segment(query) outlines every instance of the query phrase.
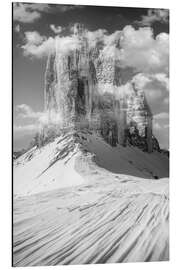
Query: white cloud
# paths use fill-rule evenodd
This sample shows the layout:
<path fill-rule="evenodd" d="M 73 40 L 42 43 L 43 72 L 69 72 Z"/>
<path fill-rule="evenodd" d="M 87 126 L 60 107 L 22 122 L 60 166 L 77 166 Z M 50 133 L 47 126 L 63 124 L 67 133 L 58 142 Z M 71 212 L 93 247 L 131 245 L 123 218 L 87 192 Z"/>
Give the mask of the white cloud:
<path fill-rule="evenodd" d="M 91 48 L 95 46 L 100 42 L 101 44 L 100 48 L 102 57 L 114 56 L 117 61 L 118 58 L 121 68 L 130 67 L 134 73 L 139 72 L 127 83 L 119 87 L 114 87 L 113 91 L 115 92 L 117 96 L 121 93 L 127 93 L 131 91 L 130 82 L 135 83 L 136 87 L 144 90 L 148 102 L 151 108 L 153 113 L 158 113 L 162 110 L 164 111 L 167 107 L 166 105 L 169 99 L 169 92 L 168 94 L 169 86 L 168 70 L 169 50 L 169 35 L 165 33 L 160 34 L 154 38 L 152 28 L 147 27 L 136 30 L 131 26 L 127 26 L 121 31 L 116 31 L 109 35 L 106 30 L 100 29 L 96 31 L 88 31 L 85 33 L 88 39 L 89 44 Z M 24 55 L 40 58 L 49 55 L 50 52 L 56 51 L 58 56 L 65 55 L 76 49 L 80 48 L 81 44 L 77 37 L 73 35 L 49 37 L 41 36 L 36 30 L 31 32 L 25 32 L 25 44 L 21 47 L 24 51 Z M 100 84 L 98 89 L 100 93 L 108 92 L 112 92 L 112 87 L 107 85 L 105 86 Z"/>
<path fill-rule="evenodd" d="M 120 86 L 116 86 L 114 85 L 113 87 L 111 83 L 107 84 L 109 83 L 98 83 L 97 90 L 100 95 L 102 95 L 106 93 L 111 93 L 109 94 L 115 95 L 116 98 L 119 98 L 125 95 L 131 94 L 132 92 L 132 86 L 130 82 L 129 82 L 125 84 Z"/>
<path fill-rule="evenodd" d="M 30 4 L 17 3 L 13 3 L 13 18 L 16 22 L 17 21 L 24 23 L 31 23 L 35 21 L 41 17 L 41 15 L 38 11 L 33 8 L 32 8 Z"/>
<path fill-rule="evenodd" d="M 122 35 L 122 31 L 116 30 L 118 31 L 116 31 L 113 33 L 109 35 L 108 34 L 104 35 L 104 43 L 105 45 L 109 45 L 110 46 L 115 44 L 116 46 L 120 40 Z"/>
<path fill-rule="evenodd" d="M 154 118 L 155 119 L 169 119 L 169 113 L 165 112 L 161 112 L 161 113 L 155 115 Z"/>
<path fill-rule="evenodd" d="M 63 28 L 64 27 L 58 26 L 54 26 L 56 25 L 52 24 L 51 23 L 50 28 L 55 34 L 60 34 L 62 32 Z"/>
<path fill-rule="evenodd" d="M 62 37 L 56 36 L 54 40 L 55 40 L 56 45 L 56 49 L 58 53 L 65 55 L 68 54 L 73 51 L 80 48 L 81 43 L 77 37 L 75 36 L 70 36 Z"/>
<path fill-rule="evenodd" d="M 161 130 L 162 128 L 162 127 L 158 122 L 154 122 L 153 125 L 153 129 L 156 130 Z"/>
<path fill-rule="evenodd" d="M 87 31 L 86 33 L 86 37 L 87 37 L 90 48 L 92 48 L 96 46 L 98 42 L 104 42 L 105 33 L 107 33 L 107 30 L 103 29 L 99 29 L 95 31 Z"/>
<path fill-rule="evenodd" d="M 151 81 L 148 75 L 143 73 L 139 73 L 132 78 L 132 82 L 134 83 L 136 87 L 141 89 L 145 87 L 147 83 L 149 83 Z"/>
<path fill-rule="evenodd" d="M 60 112 L 51 111 L 50 113 L 48 112 L 35 112 L 29 105 L 25 104 L 21 104 L 16 106 L 15 110 L 17 114 L 16 116 L 18 119 L 25 120 L 23 119 L 33 120 L 33 124 L 23 125 L 17 126 L 16 124 L 16 131 L 20 131 L 24 129 L 27 129 L 27 131 L 32 129 L 36 129 L 36 130 L 45 125 L 52 124 L 61 124 L 62 120 L 62 117 Z"/>
<path fill-rule="evenodd" d="M 14 134 L 18 134 L 16 133 L 21 134 L 19 133 L 28 134 L 32 134 L 34 133 L 38 130 L 39 126 L 38 128 L 37 124 L 29 124 L 27 125 L 14 125 L 13 130 Z"/>
<path fill-rule="evenodd" d="M 115 94 L 116 98 L 119 98 L 117 99 L 124 97 L 124 96 L 128 96 L 128 95 L 132 94 L 133 88 L 132 89 L 132 84 L 129 82 L 126 83 L 126 84 L 119 86 L 115 88 Z"/>
<path fill-rule="evenodd" d="M 18 33 L 19 33 L 21 29 L 19 24 L 18 24 L 14 27 L 14 31 Z"/>
<path fill-rule="evenodd" d="M 141 21 L 136 21 L 136 23 L 142 26 L 150 26 L 155 22 L 168 23 L 169 19 L 169 10 L 165 9 L 149 9 L 147 15 L 143 15 Z"/>
<path fill-rule="evenodd" d="M 158 119 L 154 119 L 153 122 L 153 129 L 157 131 L 157 130 L 161 130 L 162 131 L 169 128 L 169 123 L 162 123 L 161 119 L 156 120 Z M 166 130 L 165 132 L 167 132 Z"/>
<path fill-rule="evenodd" d="M 39 112 L 34 112 L 31 107 L 25 104 L 20 104 L 22 105 L 17 105 L 15 109 L 18 116 L 18 117 L 26 119 L 37 119 L 42 116 L 40 115 L 43 113 Z"/>
<path fill-rule="evenodd" d="M 140 89 L 144 90 L 147 100 L 150 104 L 155 103 L 153 104 L 161 102 L 162 99 L 168 99 L 169 95 L 168 91 L 169 89 L 169 80 L 166 74 L 161 73 L 153 74 L 143 73 L 139 73 L 132 78 L 132 81 L 135 85 L 135 87 Z"/>
<path fill-rule="evenodd" d="M 32 23 L 41 18 L 43 12 L 44 13 L 52 13 L 61 12 L 61 13 L 69 11 L 69 10 L 80 9 L 84 8 L 84 6 L 76 5 L 57 5 L 47 4 L 35 3 L 31 4 L 25 3 L 13 3 L 13 19 L 22 23 Z"/>
<path fill-rule="evenodd" d="M 37 31 L 33 31 L 31 32 L 25 32 L 25 45 L 21 46 L 22 50 L 23 49 L 25 57 L 26 56 L 34 56 L 38 58 L 40 58 L 46 55 L 46 56 L 55 49 L 55 43 L 53 38 L 52 37 L 46 38 L 45 36 L 41 36 Z"/>
<path fill-rule="evenodd" d="M 101 29 L 94 31 L 87 31 L 86 34 L 90 48 L 94 47 L 99 43 L 101 43 L 101 55 L 106 58 L 110 57 L 114 57 L 122 68 L 128 67 L 132 68 L 137 72 L 153 74 L 157 74 L 157 80 L 161 80 L 168 86 L 168 78 L 167 78 L 169 63 L 169 35 L 166 33 L 161 33 L 154 38 L 152 28 L 147 27 L 136 30 L 130 25 L 125 27 L 122 31 L 116 31 L 108 36 L 107 30 Z M 41 57 L 49 54 L 49 52 L 57 48 L 59 52 L 66 53 L 74 49 L 77 49 L 80 45 L 80 43 L 76 36 L 71 35 L 63 37 L 56 36 L 55 38 L 42 36 L 34 30 L 33 32 L 25 32 L 25 39 L 26 43 L 22 47 L 24 50 L 25 55 L 29 55 L 37 57 Z M 60 26 L 58 28 L 51 24 L 51 28 L 58 33 L 62 30 Z"/>
<path fill-rule="evenodd" d="M 99 29 L 95 31 L 88 31 L 86 32 L 86 36 L 88 40 L 89 46 L 91 47 L 95 47 L 100 41 L 106 48 L 106 46 L 109 47 L 117 45 L 117 44 L 120 40 L 121 34 L 122 36 L 122 31 L 120 31 L 118 30 L 111 34 L 108 34 L 107 30 L 105 29 Z"/>
<path fill-rule="evenodd" d="M 27 42 L 27 43 L 35 45 L 40 45 L 44 40 L 45 42 L 46 38 L 45 36 L 41 36 L 37 31 L 31 31 L 33 32 L 27 31 L 29 32 L 25 32 L 25 38 Z"/>
<path fill-rule="evenodd" d="M 131 26 L 125 26 L 122 32 L 121 41 L 121 48 L 119 54 L 120 65 L 126 67 L 133 67 L 136 71 L 140 72 L 159 73 L 168 73 L 169 57 L 169 35 L 165 33 L 162 33 L 156 36 L 156 38 L 153 37 L 153 30 L 148 27 L 144 28 L 140 28 L 136 30 Z"/>
<path fill-rule="evenodd" d="M 138 73 L 132 78 L 132 82 L 135 83 L 136 87 L 139 88 L 144 88 L 144 87 L 153 83 L 159 85 L 161 85 L 160 89 L 164 90 L 169 91 L 169 77 L 168 79 L 167 74 L 163 73 L 152 74 L 144 73 Z"/>
<path fill-rule="evenodd" d="M 169 77 L 168 79 L 167 74 L 163 73 L 158 73 L 152 76 L 152 77 L 158 81 L 162 83 L 162 84 L 168 92 L 169 90 Z"/>
<path fill-rule="evenodd" d="M 169 88 L 166 82 L 166 75 L 158 74 L 139 73 L 133 77 L 131 81 L 134 83 L 136 88 L 141 89 L 145 92 L 146 99 L 150 107 L 153 114 L 157 114 L 165 110 L 165 112 L 168 108 L 167 104 L 164 100 L 168 101 L 169 99 L 169 94 L 168 90 Z"/>
<path fill-rule="evenodd" d="M 166 33 L 161 33 L 155 37 L 153 31 L 150 27 L 146 27 L 137 29 L 137 30 L 130 25 L 124 27 L 123 31 L 116 31 L 108 36 L 107 30 L 100 29 L 96 31 L 92 32 L 88 31 L 87 34 L 88 40 L 91 47 L 95 47 L 98 42 L 100 42 L 103 44 L 103 48 L 101 52 L 101 55 L 106 58 L 113 57 L 117 60 L 119 60 L 119 65 L 122 67 L 129 67 L 133 68 L 136 72 L 161 73 L 168 73 L 169 57 L 169 35 Z"/>
<path fill-rule="evenodd" d="M 25 32 L 25 45 L 21 46 L 22 50 L 23 49 L 25 57 L 26 56 L 33 56 L 39 58 L 50 55 L 48 54 L 56 50 L 61 54 L 67 54 L 74 50 L 79 48 L 80 44 L 80 42 L 77 37 L 73 36 L 69 36 L 63 37 L 55 36 L 54 38 L 50 37 L 48 38 L 44 36 L 42 36 L 36 31 L 32 31 L 34 32 Z"/>

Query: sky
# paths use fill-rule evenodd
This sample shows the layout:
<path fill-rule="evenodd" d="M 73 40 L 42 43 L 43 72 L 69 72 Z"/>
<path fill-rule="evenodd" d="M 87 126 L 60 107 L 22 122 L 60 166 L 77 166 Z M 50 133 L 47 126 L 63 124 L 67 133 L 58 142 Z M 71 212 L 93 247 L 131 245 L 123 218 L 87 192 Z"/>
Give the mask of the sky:
<path fill-rule="evenodd" d="M 44 98 L 44 78 L 47 56 L 53 49 L 54 43 L 57 38 L 62 50 L 71 49 L 75 44 L 71 38 L 71 26 L 78 22 L 83 24 L 88 30 L 88 34 L 89 42 L 93 45 L 99 40 L 103 40 L 105 47 L 104 51 L 108 56 L 114 49 L 114 43 L 118 35 L 122 35 L 122 51 L 116 51 L 116 56 L 122 61 L 122 76 L 124 77 L 123 84 L 124 89 L 127 89 L 131 80 L 145 91 L 146 97 L 153 114 L 153 133 L 157 138 L 162 148 L 169 149 L 169 14 L 168 10 L 160 9 L 135 8 L 115 7 L 61 5 L 26 3 L 13 3 L 13 22 L 12 26 L 13 44 L 13 117 L 14 150 L 19 150 L 28 146 L 38 128 L 37 122 L 42 120 L 43 116 Z"/>

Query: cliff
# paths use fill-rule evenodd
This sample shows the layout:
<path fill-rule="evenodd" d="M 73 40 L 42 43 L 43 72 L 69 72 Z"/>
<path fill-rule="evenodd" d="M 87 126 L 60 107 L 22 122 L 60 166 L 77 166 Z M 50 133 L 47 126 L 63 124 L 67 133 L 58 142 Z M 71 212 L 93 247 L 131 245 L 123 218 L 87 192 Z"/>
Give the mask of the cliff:
<path fill-rule="evenodd" d="M 61 128 L 68 127 L 75 129 L 80 129 L 85 128 L 92 129 L 101 134 L 104 139 L 112 146 L 121 145 L 136 145 L 144 151 L 152 152 L 154 150 L 159 150 L 159 145 L 152 133 L 152 114 L 146 100 L 144 92 L 140 89 L 136 89 L 135 85 L 131 85 L 132 89 L 130 93 L 121 93 L 120 86 L 122 86 L 121 69 L 116 61 L 115 57 L 107 57 L 103 54 L 102 45 L 91 48 L 88 43 L 85 29 L 79 24 L 75 24 L 73 36 L 78 40 L 79 47 L 64 54 L 61 51 L 56 45 L 55 53 L 48 56 L 45 78 L 45 110 L 48 111 L 50 121 L 55 113 L 61 116 L 61 120 L 59 124 Z"/>

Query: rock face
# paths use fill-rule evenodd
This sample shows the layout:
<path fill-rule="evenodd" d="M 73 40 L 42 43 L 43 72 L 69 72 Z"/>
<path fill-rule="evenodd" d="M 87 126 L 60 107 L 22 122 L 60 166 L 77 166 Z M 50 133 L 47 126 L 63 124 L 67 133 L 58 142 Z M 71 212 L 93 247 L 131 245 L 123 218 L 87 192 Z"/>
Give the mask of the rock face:
<path fill-rule="evenodd" d="M 85 30 L 81 24 L 74 24 L 74 36 L 78 41 L 79 45 L 78 49 L 72 50 L 64 55 L 57 47 L 54 53 L 48 57 L 45 79 L 45 110 L 48 112 L 50 121 L 55 113 L 59 115 L 61 120 L 58 124 L 62 127 L 71 127 L 75 129 L 81 128 L 86 128 L 96 130 L 110 145 L 115 146 L 118 144 L 126 146 L 128 144 L 137 146 L 144 151 L 152 152 L 154 150 L 159 150 L 159 144 L 152 134 L 152 115 L 143 91 L 137 88 L 132 84 L 130 93 L 121 93 L 121 70 L 115 57 L 106 57 L 102 52 L 102 44 L 98 44 L 95 48 L 90 48 Z"/>

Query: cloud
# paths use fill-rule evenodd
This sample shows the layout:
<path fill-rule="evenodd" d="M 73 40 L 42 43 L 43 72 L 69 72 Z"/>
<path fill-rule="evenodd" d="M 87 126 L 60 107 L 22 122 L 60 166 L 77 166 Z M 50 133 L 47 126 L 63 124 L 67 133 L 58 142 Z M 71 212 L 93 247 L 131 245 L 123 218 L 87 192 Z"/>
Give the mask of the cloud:
<path fill-rule="evenodd" d="M 54 38 L 50 37 L 48 38 L 44 36 L 41 36 L 37 31 L 33 31 L 31 32 L 25 32 L 25 43 L 21 48 L 23 49 L 25 57 L 26 56 L 31 56 L 39 58 L 41 58 L 48 55 L 56 50 L 60 54 L 66 55 L 67 54 L 76 49 L 80 48 L 80 43 L 79 39 L 75 36 L 69 36 L 63 37 L 55 36 Z"/>
<path fill-rule="evenodd" d="M 168 23 L 169 19 L 169 10 L 165 9 L 149 9 L 147 15 L 143 15 L 141 20 L 139 21 L 135 21 L 135 23 L 139 24 L 137 25 L 146 26 L 151 26 L 153 23 L 158 22 L 164 23 Z"/>
<path fill-rule="evenodd" d="M 149 27 L 142 27 L 136 30 L 135 28 L 130 25 L 124 27 L 122 31 L 116 31 L 109 35 L 106 30 L 102 29 L 92 32 L 88 31 L 87 33 L 88 41 L 91 47 L 95 47 L 100 41 L 102 45 L 101 53 L 102 57 L 107 58 L 114 57 L 119 63 L 120 67 L 124 68 L 128 67 L 133 68 L 136 72 L 157 73 L 168 73 L 169 67 L 169 35 L 166 33 L 161 33 L 155 37 L 154 36 L 153 29 Z"/>
<path fill-rule="evenodd" d="M 154 38 L 152 29 L 148 27 L 144 28 L 140 28 L 136 31 L 131 25 L 124 27 L 122 33 L 120 43 L 121 48 L 119 51 L 119 55 L 118 57 L 120 61 L 120 65 L 126 67 L 133 67 L 136 71 L 140 72 L 159 73 L 168 72 L 169 58 L 169 35 L 165 33 L 161 33 Z"/>
<path fill-rule="evenodd" d="M 35 112 L 29 105 L 25 104 L 19 104 L 21 105 L 17 105 L 15 109 L 17 119 L 25 120 L 29 120 L 33 121 L 33 124 L 23 125 L 17 126 L 16 124 L 16 131 L 20 131 L 24 129 L 28 130 L 32 130 L 36 129 L 37 130 L 41 127 L 45 125 L 52 124 L 57 125 L 55 124 L 59 124 L 63 121 L 62 120 L 61 112 L 57 112 L 52 110 L 49 114 L 49 112 Z"/>
<path fill-rule="evenodd" d="M 55 48 L 55 43 L 53 38 L 51 37 L 48 38 L 44 36 L 42 36 L 36 31 L 29 32 L 31 31 L 27 32 L 25 32 L 25 44 L 20 47 L 23 49 L 25 57 L 26 56 L 34 56 L 38 58 L 40 58 L 44 56 L 48 56 L 50 52 L 52 52 Z"/>
<path fill-rule="evenodd" d="M 18 24 L 14 27 L 14 31 L 18 33 L 19 33 L 21 29 L 19 24 Z"/>
<path fill-rule="evenodd" d="M 51 50 L 51 52 L 56 49 L 59 53 L 66 54 L 70 53 L 73 50 L 80 48 L 81 42 L 73 33 L 73 29 L 70 29 L 70 34 L 66 36 L 61 37 L 57 35 L 54 37 L 49 37 L 41 36 L 37 31 L 27 32 L 24 33 L 25 37 L 25 44 L 20 47 L 24 50 L 24 54 L 27 56 L 34 56 L 38 58 L 48 55 Z M 110 45 L 112 40 L 112 35 L 106 35 L 104 34 L 108 32 L 104 29 L 100 29 L 96 31 L 86 31 L 85 35 L 86 35 L 88 42 L 90 48 L 93 48 L 99 43 Z M 50 25 L 51 30 L 56 34 L 60 33 L 63 29 L 61 26 Z M 115 37 L 114 33 L 113 36 Z"/>
<path fill-rule="evenodd" d="M 153 113 L 157 114 L 161 112 L 168 109 L 167 104 L 164 100 L 168 100 L 169 98 L 169 87 L 167 82 L 168 78 L 167 78 L 166 74 L 158 74 L 160 73 L 154 74 L 142 73 L 138 73 L 132 78 L 131 82 L 134 83 L 136 88 L 141 89 L 144 91 L 147 101 Z"/>
<path fill-rule="evenodd" d="M 156 130 L 161 130 L 162 128 L 160 124 L 156 122 L 154 122 L 153 125 L 153 129 Z"/>
<path fill-rule="evenodd" d="M 100 55 L 104 58 L 114 57 L 121 68 L 132 68 L 135 72 L 144 73 L 159 74 L 157 79 L 163 81 L 164 79 L 164 84 L 168 83 L 167 77 L 163 74 L 168 74 L 169 66 L 169 35 L 166 33 L 161 33 L 154 38 L 153 31 L 150 27 L 140 28 L 137 30 L 128 24 L 122 31 L 116 31 L 110 35 L 105 29 L 101 29 L 94 31 L 86 31 L 85 35 L 86 35 L 90 48 L 94 48 L 98 45 L 100 49 Z M 55 46 L 59 51 L 66 53 L 71 50 L 76 49 L 80 46 L 80 41 L 73 34 L 62 37 L 56 36 L 54 38 L 50 37 L 41 36 L 38 32 L 34 31 L 35 32 L 25 32 L 25 43 L 22 47 L 26 56 L 30 56 L 28 55 L 34 56 L 39 58 L 49 54 L 50 51 L 55 50 Z M 62 28 L 59 26 L 51 25 L 52 30 L 57 33 L 61 32 Z M 37 43 L 35 39 L 42 42 Z M 32 37 L 34 37 L 34 41 L 33 43 Z"/>
<path fill-rule="evenodd" d="M 97 43 L 101 42 L 102 43 L 104 42 L 105 34 L 106 32 L 107 34 L 107 30 L 103 29 L 99 29 L 95 31 L 88 31 L 87 30 L 86 35 L 88 42 L 90 48 L 94 48 L 97 44 Z"/>
<path fill-rule="evenodd" d="M 59 26 L 54 26 L 56 25 L 52 24 L 51 23 L 50 28 L 55 34 L 58 34 L 62 32 L 63 31 L 63 27 Z"/>
<path fill-rule="evenodd" d="M 167 74 L 162 73 L 158 73 L 153 76 L 152 77 L 158 81 L 162 83 L 162 84 L 168 92 L 169 90 L 169 77 L 168 79 Z"/>
<path fill-rule="evenodd" d="M 169 113 L 165 112 L 161 112 L 161 113 L 155 115 L 154 118 L 155 119 L 169 119 Z"/>
<path fill-rule="evenodd" d="M 168 128 L 169 130 L 169 114 L 164 112 L 159 114 L 155 116 L 154 115 L 153 122 L 153 130 L 158 131 L 156 130 L 163 132 L 163 130 L 166 134 L 167 130 Z"/>
<path fill-rule="evenodd" d="M 57 50 L 60 54 L 64 54 L 62 55 L 68 54 L 73 51 L 77 49 L 80 49 L 81 43 L 78 38 L 74 36 L 60 37 L 56 36 L 58 37 L 55 38 L 57 46 Z"/>
<path fill-rule="evenodd" d="M 110 35 L 105 29 L 99 29 L 95 31 L 87 31 L 85 32 L 90 48 L 98 47 L 100 50 L 100 55 L 103 58 L 114 57 L 122 70 L 128 69 L 132 70 L 131 79 L 129 76 L 127 83 L 119 87 L 114 87 L 113 91 L 118 95 L 118 93 L 123 93 L 131 91 L 130 83 L 135 83 L 136 87 L 144 90 L 148 102 L 151 108 L 153 113 L 158 113 L 162 110 L 166 110 L 169 98 L 169 80 L 168 73 L 169 51 L 169 35 L 165 33 L 161 33 L 154 38 L 153 30 L 149 27 L 136 29 L 129 25 L 125 27 L 122 31 L 116 31 Z M 50 55 L 49 53 L 56 51 L 58 55 L 67 55 L 73 51 L 81 47 L 81 41 L 71 33 L 66 36 L 62 36 L 48 37 L 40 35 L 36 30 L 31 32 L 25 32 L 25 37 L 24 41 L 25 43 L 22 47 L 24 55 L 39 58 Z M 105 86 L 99 84 L 98 89 L 100 93 L 107 92 L 112 92 L 112 87 L 107 85 Z M 53 28 L 57 29 L 55 24 Z"/>
<path fill-rule="evenodd" d="M 16 21 L 24 23 L 32 23 L 40 18 L 41 16 L 40 12 L 39 12 L 33 7 L 35 6 L 31 7 L 31 4 L 15 3 L 13 3 L 13 19 Z"/>
<path fill-rule="evenodd" d="M 155 119 L 154 117 L 153 122 L 153 131 L 156 137 L 157 136 L 161 138 L 168 136 L 169 125 L 169 121 L 170 120 L 166 119 L 168 121 L 164 122 L 163 120 L 165 119 Z"/>
<path fill-rule="evenodd" d="M 16 134 L 16 133 L 31 134 L 35 133 L 38 129 L 39 127 L 35 124 L 29 124 L 27 125 L 14 125 L 13 130 L 14 133 Z"/>
<path fill-rule="evenodd" d="M 26 104 L 20 104 L 22 105 L 17 105 L 15 109 L 15 110 L 18 115 L 18 117 L 26 119 L 37 119 L 42 116 L 40 115 L 43 113 L 39 112 L 34 112 L 31 107 Z"/>
<path fill-rule="evenodd" d="M 124 95 L 128 95 L 132 93 L 132 86 L 130 82 L 128 82 L 125 84 L 120 86 L 116 86 L 114 85 L 113 87 L 111 83 L 100 83 L 102 82 L 98 83 L 97 90 L 99 95 L 102 95 L 108 93 L 113 95 L 117 98 L 120 98 L 124 96 Z"/>
<path fill-rule="evenodd" d="M 143 73 L 139 73 L 132 78 L 132 82 L 134 83 L 136 87 L 141 89 L 145 87 L 147 83 L 149 83 L 151 81 L 148 75 Z"/>
<path fill-rule="evenodd" d="M 150 74 L 146 73 L 138 73 L 132 78 L 132 82 L 135 83 L 136 87 L 141 89 L 146 87 L 150 88 L 151 85 L 151 88 L 153 84 L 160 87 L 156 87 L 158 88 L 165 91 L 165 92 L 169 91 L 169 79 L 165 73 Z"/>
<path fill-rule="evenodd" d="M 39 45 L 43 43 L 42 42 L 46 40 L 46 37 L 44 36 L 42 36 L 36 31 L 29 32 L 31 31 L 27 32 L 25 32 L 25 38 L 27 43 L 35 45 Z"/>
<path fill-rule="evenodd" d="M 13 17 L 14 21 L 17 21 L 23 23 L 32 23 L 41 18 L 43 12 L 44 13 L 52 13 L 61 12 L 61 13 L 76 9 L 80 9 L 84 8 L 84 6 L 76 5 L 65 5 L 47 4 L 35 3 L 31 4 L 25 3 L 13 3 Z"/>

